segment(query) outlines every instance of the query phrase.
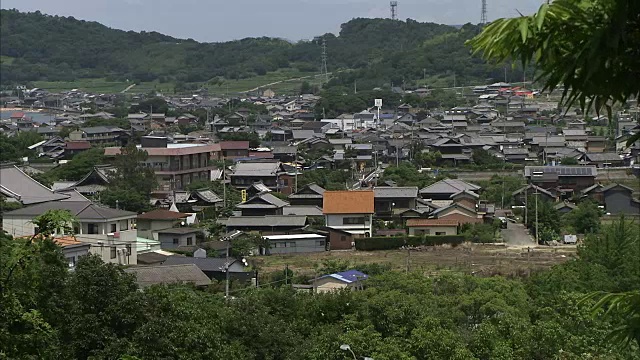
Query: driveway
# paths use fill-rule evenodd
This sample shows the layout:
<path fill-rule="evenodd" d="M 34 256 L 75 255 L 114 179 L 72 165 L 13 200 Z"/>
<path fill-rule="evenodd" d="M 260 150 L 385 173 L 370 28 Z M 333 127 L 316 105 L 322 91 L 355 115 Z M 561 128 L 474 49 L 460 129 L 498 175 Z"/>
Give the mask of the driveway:
<path fill-rule="evenodd" d="M 534 238 L 530 236 L 523 224 L 517 223 L 507 222 L 507 229 L 501 229 L 502 238 L 507 245 L 512 246 L 536 246 Z"/>

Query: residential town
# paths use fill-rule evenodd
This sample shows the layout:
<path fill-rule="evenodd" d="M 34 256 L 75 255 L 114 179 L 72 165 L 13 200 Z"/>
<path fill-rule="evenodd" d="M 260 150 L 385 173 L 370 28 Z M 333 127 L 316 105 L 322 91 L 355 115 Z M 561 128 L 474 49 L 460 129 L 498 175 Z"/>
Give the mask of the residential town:
<path fill-rule="evenodd" d="M 265 239 L 244 255 L 263 256 L 361 249 L 363 239 L 385 237 L 450 237 L 473 241 L 462 236 L 465 229 L 476 224 L 502 223 L 502 228 L 527 225 L 527 200 L 534 198 L 550 202 L 562 214 L 573 211 L 581 201 L 591 200 L 607 216 L 640 214 L 637 187 L 630 186 L 639 168 L 640 143 L 625 147 L 628 138 L 639 131 L 637 106 L 632 106 L 615 114 L 615 122 L 602 115 L 586 119 L 574 111 L 558 111 L 543 95 L 505 82 L 473 88 L 466 100 L 477 105 L 433 110 L 402 104 L 394 108 L 367 108 L 332 119 L 316 119 L 313 110 L 319 98 L 314 95 L 278 96 L 269 88 L 253 98 L 223 99 L 196 94 L 191 97 L 133 96 L 130 110 L 152 101 L 165 105 L 174 116 L 152 111 L 128 113 L 120 122 L 128 126 L 85 126 L 88 121 L 112 121 L 116 116 L 104 110 L 115 106 L 117 95 L 93 94 L 74 91 L 53 94 L 43 89 L 25 90 L 23 98 L 2 97 L 4 106 L 18 107 L 0 126 L 3 136 L 12 137 L 31 131 L 43 139 L 28 146 L 33 155 L 0 168 L 1 190 L 5 203 L 16 203 L 19 209 L 3 212 L 2 230 L 15 237 L 28 237 L 39 233 L 32 220 L 51 209 L 66 210 L 78 219 L 71 234 L 56 234 L 71 267 L 85 253 L 97 254 L 106 262 L 132 266 L 132 272 L 139 266 L 165 268 L 178 264 L 203 271 L 209 279 L 222 279 L 227 268 L 241 278 L 251 277 L 238 257 L 231 264 L 228 252 L 240 238 L 256 235 Z M 157 186 L 149 193 L 149 205 L 142 212 L 101 204 L 101 194 L 109 185 L 115 172 L 114 160 L 131 143 L 146 155 L 140 166 L 153 172 Z M 78 179 L 58 179 L 48 186 L 36 180 L 41 175 L 72 162 L 90 149 L 99 149 L 105 163 L 96 164 Z M 490 178 L 494 172 L 511 178 L 521 185 L 505 194 L 504 181 L 500 201 L 484 196 L 485 189 L 472 178 Z M 385 174 L 404 163 L 429 182 L 422 187 L 393 180 Z M 315 182 L 314 173 L 337 173 L 344 182 Z M 545 243 L 522 227 L 519 236 L 531 239 L 529 246 Z M 494 232 L 489 241 L 510 243 L 509 234 Z M 553 243 L 564 243 L 564 234 L 556 233 Z M 228 109 L 226 116 L 213 115 L 215 109 Z M 426 94 L 428 89 L 416 89 L 405 93 Z M 156 281 L 166 281 L 154 271 Z M 209 184 L 220 184 L 215 191 Z M 213 233 L 212 222 L 219 228 Z"/>

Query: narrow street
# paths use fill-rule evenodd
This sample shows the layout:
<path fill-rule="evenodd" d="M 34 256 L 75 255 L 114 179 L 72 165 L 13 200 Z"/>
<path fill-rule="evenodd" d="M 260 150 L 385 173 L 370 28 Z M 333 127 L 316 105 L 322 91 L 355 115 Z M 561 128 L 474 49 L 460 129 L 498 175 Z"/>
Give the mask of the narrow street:
<path fill-rule="evenodd" d="M 502 229 L 501 232 L 504 242 L 509 246 L 536 246 L 534 239 L 530 236 L 523 224 L 517 223 L 507 222 L 507 229 Z"/>

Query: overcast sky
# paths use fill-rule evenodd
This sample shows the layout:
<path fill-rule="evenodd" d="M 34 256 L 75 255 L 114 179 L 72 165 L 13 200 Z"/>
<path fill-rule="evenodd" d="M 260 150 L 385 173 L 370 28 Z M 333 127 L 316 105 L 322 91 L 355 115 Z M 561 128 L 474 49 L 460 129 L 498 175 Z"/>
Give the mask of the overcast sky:
<path fill-rule="evenodd" d="M 154 31 L 180 38 L 192 38 L 199 41 L 211 42 L 261 36 L 279 37 L 291 40 L 307 39 L 329 32 L 338 33 L 340 24 L 358 17 L 377 18 L 390 16 L 388 0 L 182 0 L 66 0 L 62 1 L 44 0 L 0 0 L 0 6 L 5 9 L 14 8 L 23 11 L 40 11 L 47 14 L 69 16 L 85 20 L 96 21 L 113 28 L 138 31 Z M 482 0 L 399 0 L 398 10 L 399 18 L 448 24 L 479 23 Z M 517 16 L 519 12 L 527 15 L 534 12 L 544 0 L 487 0 L 488 19 Z"/>

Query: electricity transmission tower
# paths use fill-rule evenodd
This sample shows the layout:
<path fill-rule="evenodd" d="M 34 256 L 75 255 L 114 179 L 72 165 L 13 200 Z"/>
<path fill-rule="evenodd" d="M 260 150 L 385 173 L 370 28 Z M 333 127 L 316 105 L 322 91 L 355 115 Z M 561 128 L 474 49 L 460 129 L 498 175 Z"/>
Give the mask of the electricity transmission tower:
<path fill-rule="evenodd" d="M 324 38 L 322 41 L 322 50 L 321 61 L 322 59 L 321 75 L 324 76 L 325 80 L 328 81 L 329 75 L 328 77 L 327 58 L 327 50 L 326 41 Z"/>
<path fill-rule="evenodd" d="M 484 26 L 487 22 L 487 0 L 482 0 L 481 5 L 482 3 L 481 12 L 481 19 L 480 23 Z"/>
<path fill-rule="evenodd" d="M 397 20 L 397 15 L 398 17 L 397 11 L 398 1 L 390 1 L 390 5 L 391 17 L 392 20 Z"/>

